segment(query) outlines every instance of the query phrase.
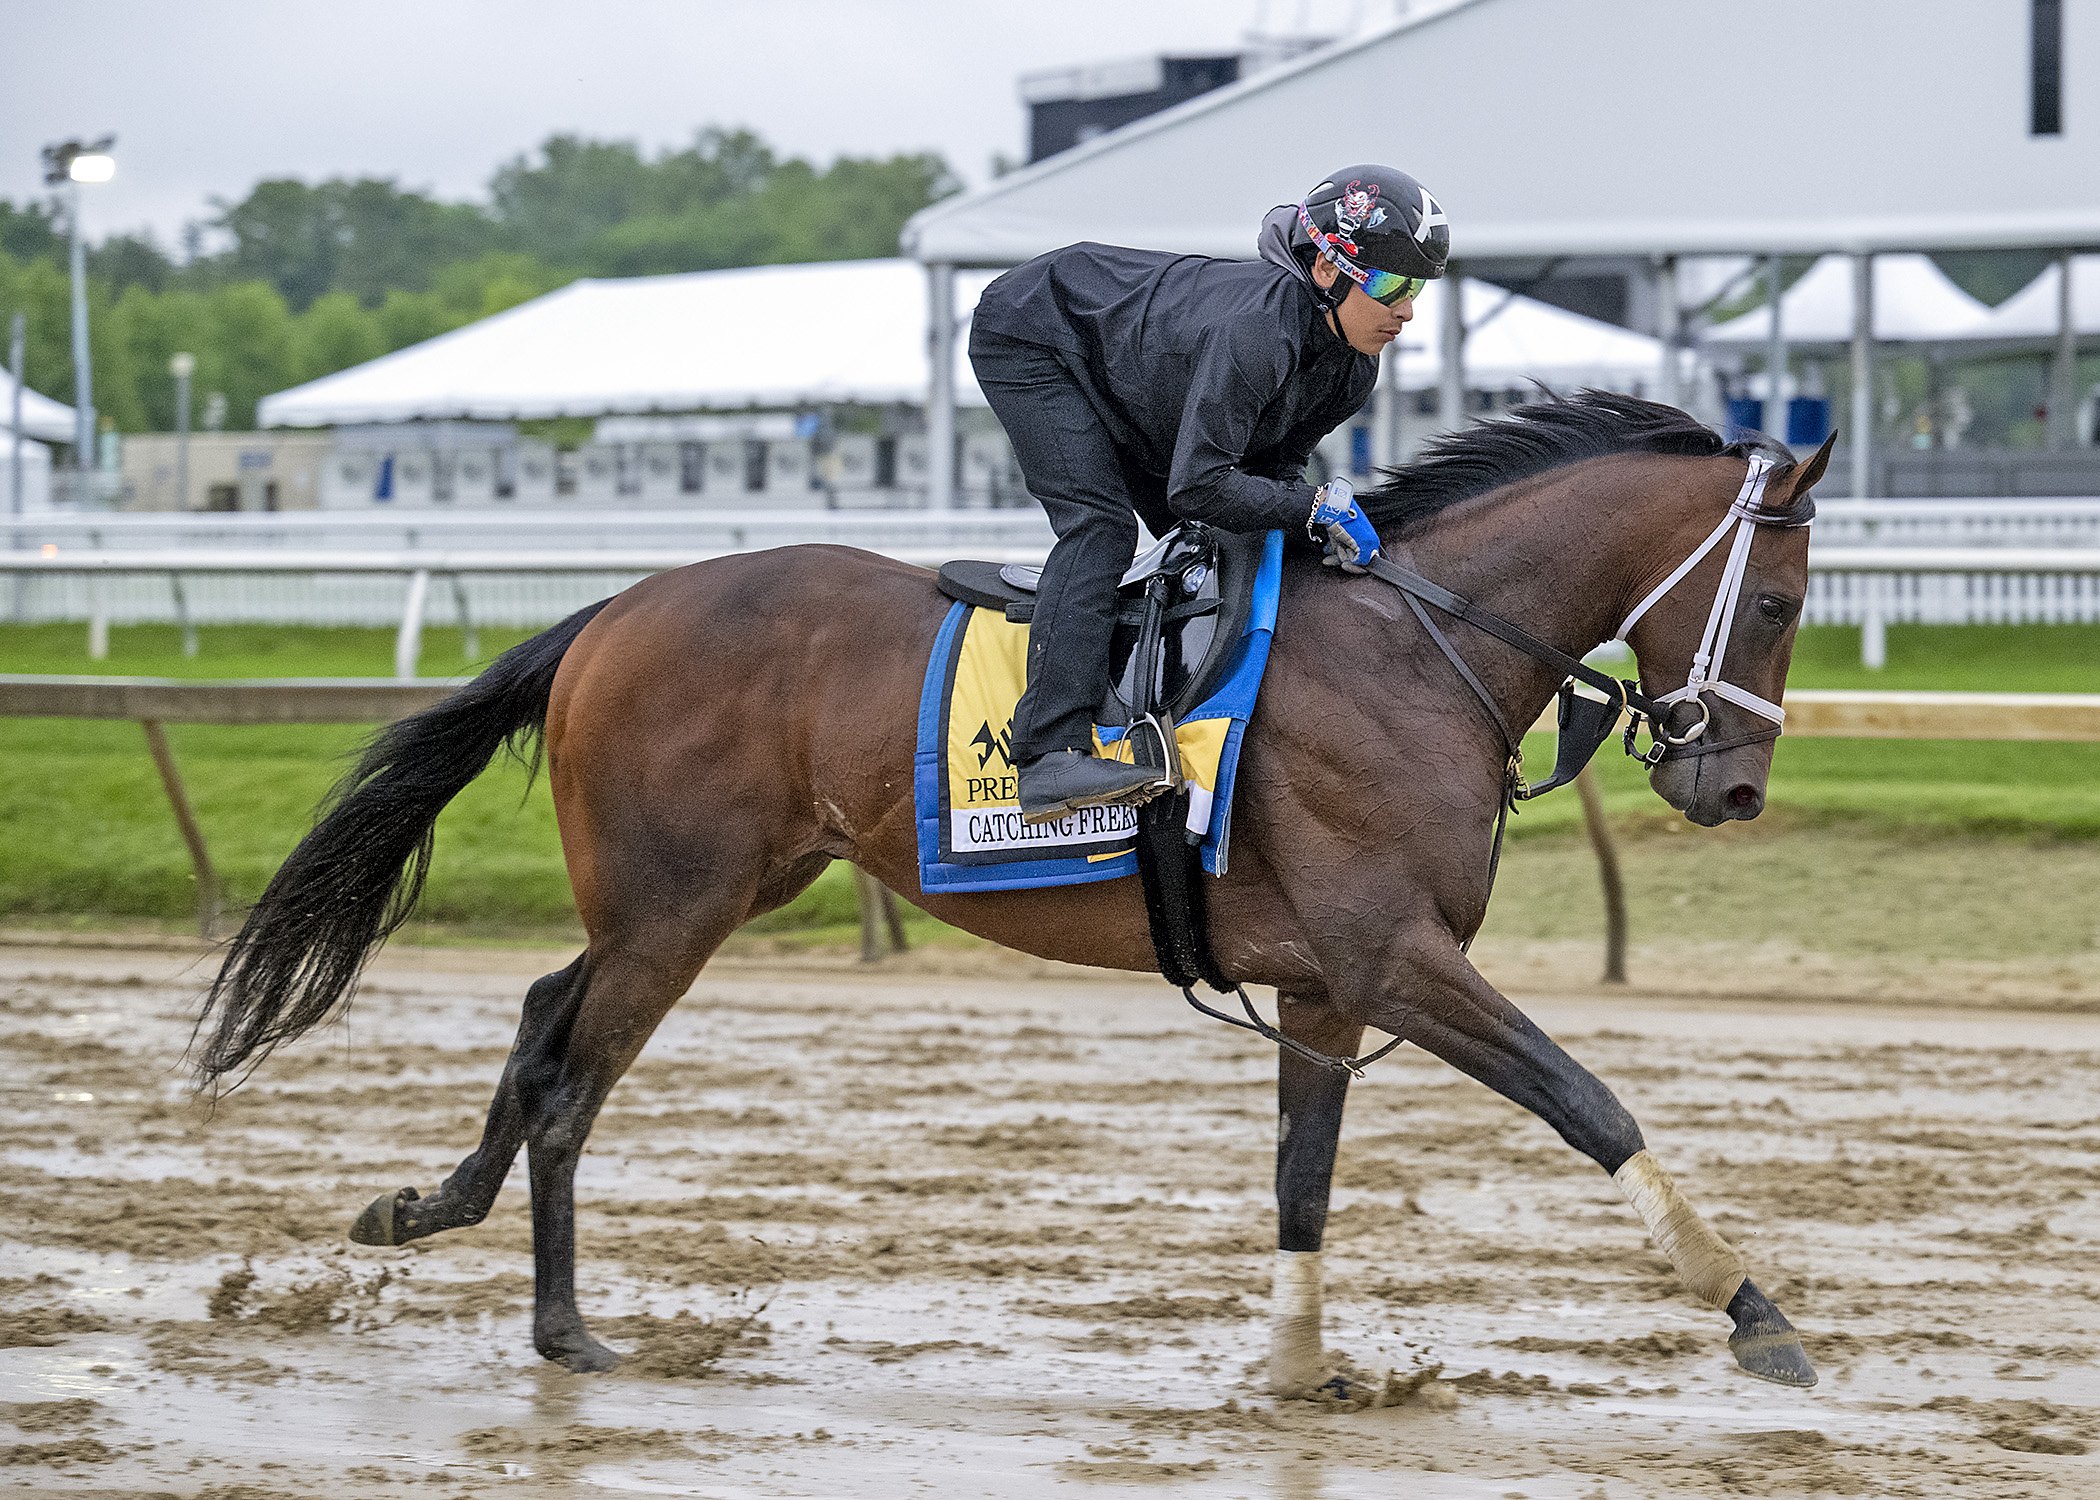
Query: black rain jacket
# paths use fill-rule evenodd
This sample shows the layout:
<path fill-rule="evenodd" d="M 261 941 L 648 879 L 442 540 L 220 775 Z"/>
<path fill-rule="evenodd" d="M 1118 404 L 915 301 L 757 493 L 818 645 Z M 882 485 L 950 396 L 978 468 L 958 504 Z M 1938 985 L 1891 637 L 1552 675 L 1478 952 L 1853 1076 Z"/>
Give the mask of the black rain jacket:
<path fill-rule="evenodd" d="M 1317 442 L 1364 407 L 1379 366 L 1329 329 L 1318 294 L 1303 270 L 1285 256 L 1245 263 L 1088 243 L 1053 251 L 1002 275 L 985 290 L 974 315 L 973 330 L 1053 349 L 1074 376 L 1134 472 L 1160 481 L 1160 495 L 1131 497 L 1142 515 L 1159 499 L 1174 516 L 1238 532 L 1303 528 L 1314 501 L 1302 472 Z"/>

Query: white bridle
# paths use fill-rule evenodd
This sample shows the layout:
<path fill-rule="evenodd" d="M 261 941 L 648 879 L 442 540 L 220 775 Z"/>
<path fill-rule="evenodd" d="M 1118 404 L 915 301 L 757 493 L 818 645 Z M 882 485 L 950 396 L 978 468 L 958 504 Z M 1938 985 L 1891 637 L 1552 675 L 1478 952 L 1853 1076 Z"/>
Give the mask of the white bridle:
<path fill-rule="evenodd" d="M 1692 743 L 1704 735 L 1712 716 L 1704 695 L 1711 693 L 1783 727 L 1784 708 L 1721 678 L 1728 633 L 1738 608 L 1753 539 L 1760 524 L 1774 524 L 1774 517 L 1759 514 L 1767 480 L 1776 463 L 1770 457 L 1752 456 L 1740 491 L 1715 531 L 1631 611 L 1617 631 L 1616 639 L 1626 641 L 1635 625 L 1712 551 L 1733 527 L 1735 535 L 1709 617 L 1684 686 L 1653 700 L 1665 709 L 1679 702 L 1693 702 L 1701 709 L 1699 722 L 1681 735 L 1671 734 L 1659 719 L 1650 726 L 1657 739 L 1673 747 Z"/>

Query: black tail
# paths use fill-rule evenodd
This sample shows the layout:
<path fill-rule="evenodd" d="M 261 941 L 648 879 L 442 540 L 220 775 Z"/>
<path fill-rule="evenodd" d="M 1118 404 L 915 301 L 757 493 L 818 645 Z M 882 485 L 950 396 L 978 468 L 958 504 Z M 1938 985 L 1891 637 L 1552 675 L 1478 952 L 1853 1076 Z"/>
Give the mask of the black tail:
<path fill-rule="evenodd" d="M 200 1012 L 197 1031 L 209 1035 L 197 1063 L 207 1083 L 248 1065 L 327 1018 L 343 1000 L 373 951 L 406 920 L 423 887 L 432 854 L 434 826 L 441 811 L 504 748 L 536 759 L 555 671 L 575 638 L 609 601 L 600 601 L 512 649 L 455 694 L 378 732 L 366 747 L 359 765 L 336 786 L 315 826 L 280 867 L 235 938 Z"/>

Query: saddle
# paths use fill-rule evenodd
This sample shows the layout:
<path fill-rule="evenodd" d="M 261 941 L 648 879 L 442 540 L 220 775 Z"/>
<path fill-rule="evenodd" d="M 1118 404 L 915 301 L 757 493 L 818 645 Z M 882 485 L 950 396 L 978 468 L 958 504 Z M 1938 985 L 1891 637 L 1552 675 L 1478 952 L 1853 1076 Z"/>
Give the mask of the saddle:
<path fill-rule="evenodd" d="M 1250 616 L 1266 539 L 1185 522 L 1136 560 L 1120 582 L 1109 666 L 1109 685 L 1096 723 L 1128 732 L 1134 761 L 1165 769 L 1176 789 L 1139 808 L 1136 851 L 1153 944 L 1161 972 L 1197 1005 L 1191 987 L 1199 978 L 1224 993 L 1234 987 L 1223 975 L 1210 941 L 1196 836 L 1185 831 L 1188 792 L 1180 768 L 1174 725 L 1209 699 L 1227 675 Z M 937 571 L 941 592 L 966 604 L 1003 610 L 1008 621 L 1032 620 L 1040 568 L 968 560 L 948 562 Z"/>
<path fill-rule="evenodd" d="M 1228 533 L 1195 522 L 1177 527 L 1135 561 L 1120 581 L 1109 665 L 1109 688 L 1095 719 L 1105 727 L 1123 728 L 1156 713 L 1176 722 L 1211 696 L 1225 675 L 1249 616 L 1264 543 L 1264 535 Z M 1033 618 L 1040 567 L 973 560 L 948 561 L 938 570 L 938 587 L 945 596 L 971 605 L 1002 610 L 1009 621 L 1026 622 Z"/>

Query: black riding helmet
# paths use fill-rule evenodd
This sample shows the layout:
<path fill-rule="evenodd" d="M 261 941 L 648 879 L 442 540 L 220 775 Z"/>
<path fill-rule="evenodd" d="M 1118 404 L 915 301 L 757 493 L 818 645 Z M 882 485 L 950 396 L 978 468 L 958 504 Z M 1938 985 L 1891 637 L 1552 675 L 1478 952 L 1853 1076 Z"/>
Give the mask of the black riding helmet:
<path fill-rule="evenodd" d="M 1372 298 L 1390 306 L 1415 295 L 1426 281 L 1443 277 L 1450 252 L 1450 227 L 1442 207 L 1418 181 L 1398 169 L 1373 163 L 1339 169 L 1312 189 L 1298 207 L 1293 243 L 1308 267 L 1314 255 L 1327 259 L 1344 274 L 1330 300 L 1337 305 L 1346 295 L 1348 281 L 1361 285 Z"/>

